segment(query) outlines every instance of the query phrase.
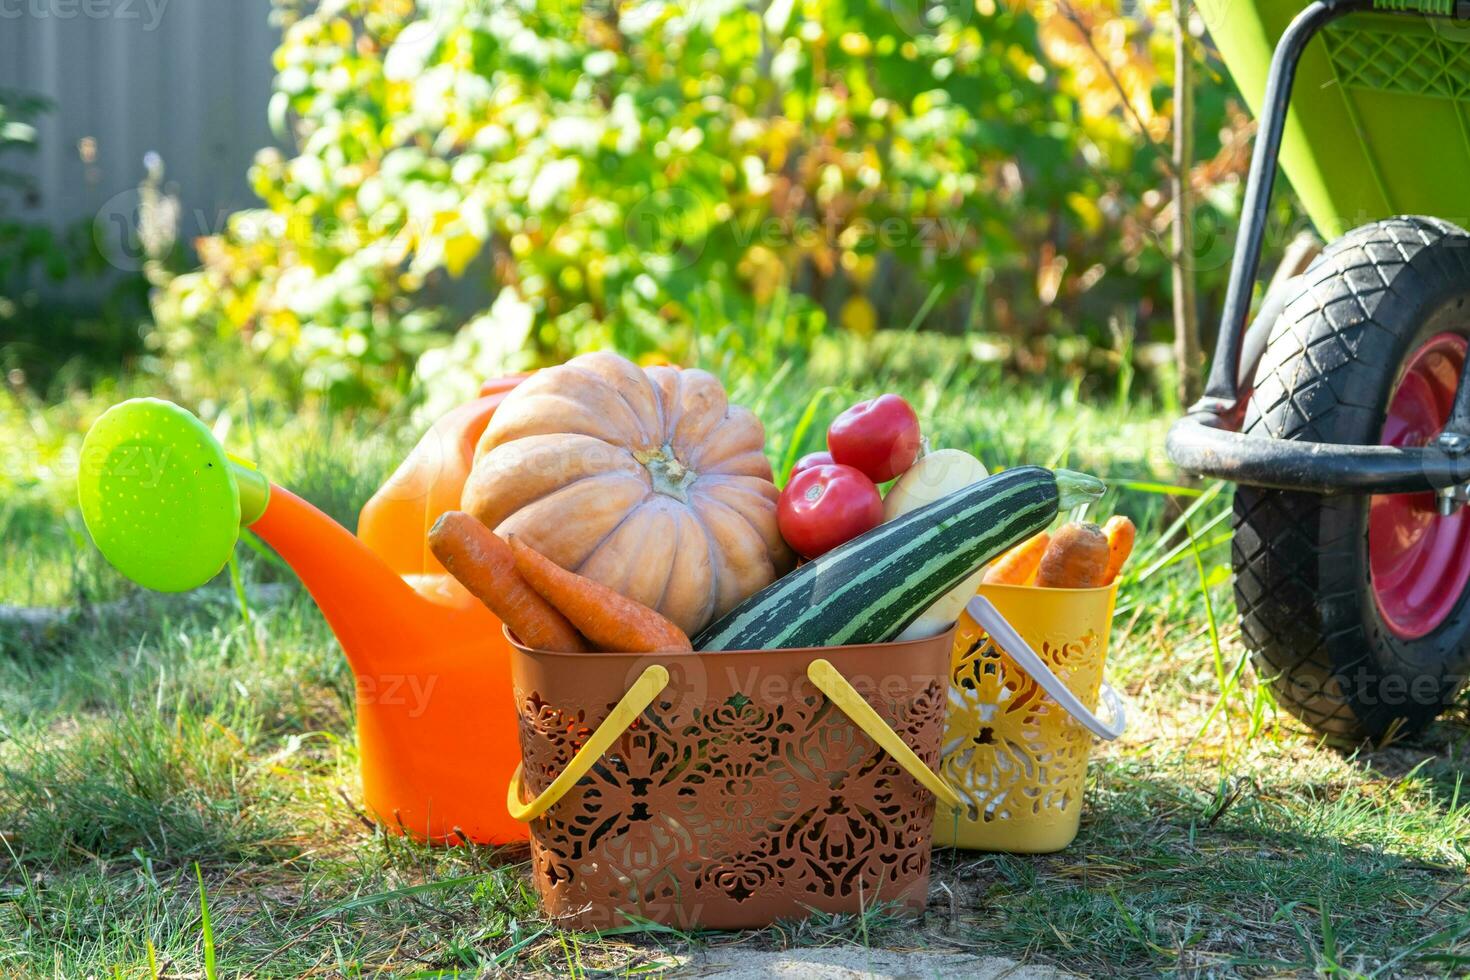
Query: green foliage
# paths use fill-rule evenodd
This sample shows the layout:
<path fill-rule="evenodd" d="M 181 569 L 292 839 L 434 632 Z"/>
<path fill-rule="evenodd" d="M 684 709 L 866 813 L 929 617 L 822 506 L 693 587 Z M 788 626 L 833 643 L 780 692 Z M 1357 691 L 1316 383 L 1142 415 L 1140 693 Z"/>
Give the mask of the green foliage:
<path fill-rule="evenodd" d="M 48 107 L 49 103 L 40 97 L 12 90 L 0 89 L 0 156 L 17 152 L 34 152 L 37 144 L 37 133 L 34 122 Z M 32 183 L 25 174 L 5 165 L 5 161 L 0 160 L 0 188 L 18 189 L 22 192 L 30 192 Z"/>
<path fill-rule="evenodd" d="M 119 364 L 142 349 L 138 323 L 147 315 L 146 283 L 137 275 L 100 285 L 113 271 L 97 246 L 90 222 L 83 221 L 59 230 L 11 213 L 8 202 L 26 199 L 36 191 L 30 176 L 10 163 L 17 154 L 34 153 L 39 145 L 35 121 L 51 107 L 47 99 L 11 90 L 0 90 L 0 339 L 0 370 L 42 387 L 52 381 L 103 369 L 116 372 Z M 69 285 L 90 296 L 82 300 L 57 300 L 58 284 Z"/>
<path fill-rule="evenodd" d="M 35 121 L 50 107 L 46 99 L 12 90 L 0 90 L 0 189 L 9 193 L 0 197 L 0 320 L 7 316 L 5 297 L 14 297 L 37 272 L 57 281 L 67 275 L 72 242 L 64 241 L 46 227 L 13 217 L 7 204 L 15 198 L 25 199 L 35 192 L 34 183 L 27 173 L 15 167 L 11 161 L 19 154 L 34 154 L 39 146 Z"/>
<path fill-rule="evenodd" d="M 294 393 L 327 392 L 339 401 L 387 400 L 408 391 L 418 357 L 466 322 L 472 337 L 425 365 L 420 380 L 439 385 L 445 375 L 610 345 L 638 354 L 688 359 L 719 338 L 750 350 L 805 342 L 831 324 L 864 334 L 879 326 L 998 330 L 1022 338 L 1057 332 L 1103 338 L 1120 311 L 1165 330 L 1167 261 L 1154 245 L 1161 152 L 1118 112 L 1088 113 L 1080 73 L 1047 53 L 1041 12 L 1027 4 L 965 0 L 915 5 L 879 0 L 592 4 L 522 0 L 276 0 L 285 28 L 271 118 L 296 134 L 296 155 L 262 150 L 250 177 L 265 207 L 235 215 L 224 234 L 201 241 L 202 269 L 175 279 L 155 309 L 174 350 L 207 336 L 238 337 L 276 366 Z M 1161 47 L 1152 34 L 1121 33 L 1121 43 L 1152 58 Z"/>

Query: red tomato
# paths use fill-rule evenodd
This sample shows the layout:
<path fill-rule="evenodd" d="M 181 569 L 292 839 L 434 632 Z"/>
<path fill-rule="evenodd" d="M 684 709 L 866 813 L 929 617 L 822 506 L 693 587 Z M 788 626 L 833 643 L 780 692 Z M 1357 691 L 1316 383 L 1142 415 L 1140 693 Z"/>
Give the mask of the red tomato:
<path fill-rule="evenodd" d="M 885 394 L 874 399 L 856 404 L 837 417 L 828 430 L 828 447 L 836 463 L 857 468 L 875 483 L 883 483 L 905 472 L 916 460 L 922 442 L 918 418 L 912 407 L 901 397 L 895 394 Z"/>
<path fill-rule="evenodd" d="M 778 501 L 778 525 L 782 535 L 791 547 L 805 558 L 812 559 L 877 526 L 883 519 L 882 499 L 874 483 L 858 470 L 840 464 L 820 464 L 797 473 L 787 485 Z"/>
<path fill-rule="evenodd" d="M 788 480 L 804 470 L 820 465 L 830 465 L 835 462 L 829 452 L 823 451 L 817 451 L 805 455 L 799 458 L 791 469 Z"/>

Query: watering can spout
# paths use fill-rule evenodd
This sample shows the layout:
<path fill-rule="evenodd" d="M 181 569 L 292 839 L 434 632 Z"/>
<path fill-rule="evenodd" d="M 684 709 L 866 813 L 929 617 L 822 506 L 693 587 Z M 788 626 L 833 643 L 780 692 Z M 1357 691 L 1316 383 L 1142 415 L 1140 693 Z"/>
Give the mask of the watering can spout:
<path fill-rule="evenodd" d="M 409 667 L 415 655 L 443 644 L 448 637 L 469 638 L 493 633 L 499 628 L 484 608 L 446 576 L 425 576 L 411 584 L 391 569 L 360 540 L 309 503 L 284 488 L 272 487 L 269 504 L 252 528 L 287 562 L 306 586 L 339 641 L 357 677 L 380 674 L 386 669 Z"/>

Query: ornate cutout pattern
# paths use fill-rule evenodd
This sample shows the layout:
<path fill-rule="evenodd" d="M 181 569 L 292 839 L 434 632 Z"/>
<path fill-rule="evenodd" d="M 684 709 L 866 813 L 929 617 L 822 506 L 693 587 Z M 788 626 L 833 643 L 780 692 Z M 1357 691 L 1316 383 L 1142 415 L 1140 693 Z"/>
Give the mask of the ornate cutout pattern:
<path fill-rule="evenodd" d="M 694 699 L 668 689 L 562 800 L 531 825 L 534 872 L 546 911 L 577 927 L 609 925 L 635 917 L 677 925 L 736 928 L 807 916 L 811 910 L 850 911 L 885 901 L 921 906 L 926 898 L 935 799 L 805 679 L 806 659 L 767 653 L 771 667 L 728 672 L 732 683 L 721 686 L 711 670 L 703 696 Z M 594 710 L 519 686 L 516 691 L 527 793 L 539 793 L 560 772 L 622 693 L 620 688 Z M 864 685 L 832 657 L 886 721 L 930 767 L 937 765 L 946 701 L 945 650 L 929 674 L 910 679 L 906 665 L 903 684 Z M 771 685 L 776 669 L 786 676 Z"/>
<path fill-rule="evenodd" d="M 962 618 L 956 638 L 941 772 L 966 804 L 960 815 L 974 824 L 1074 817 L 1081 806 L 1091 735 L 1039 687 L 968 615 Z M 1039 655 L 1086 705 L 1095 706 L 1102 678 L 1105 646 L 1097 631 L 1088 631 L 1080 637 L 1052 633 L 1036 648 Z"/>

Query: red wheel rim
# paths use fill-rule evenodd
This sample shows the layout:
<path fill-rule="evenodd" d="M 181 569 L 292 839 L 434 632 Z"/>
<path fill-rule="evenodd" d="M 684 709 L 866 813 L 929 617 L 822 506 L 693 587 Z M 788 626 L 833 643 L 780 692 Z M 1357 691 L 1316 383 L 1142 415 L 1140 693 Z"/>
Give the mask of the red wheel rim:
<path fill-rule="evenodd" d="M 1381 616 L 1393 633 L 1409 639 L 1425 636 L 1441 624 L 1456 605 L 1470 577 L 1470 523 L 1464 508 L 1445 518 L 1437 513 L 1434 493 L 1381 495 L 1371 498 L 1368 534 L 1369 558 L 1374 600 Z M 1447 421 L 1469 342 L 1462 336 L 1441 332 L 1428 340 L 1412 354 L 1390 400 L 1380 443 L 1395 446 L 1422 446 L 1439 433 Z"/>

